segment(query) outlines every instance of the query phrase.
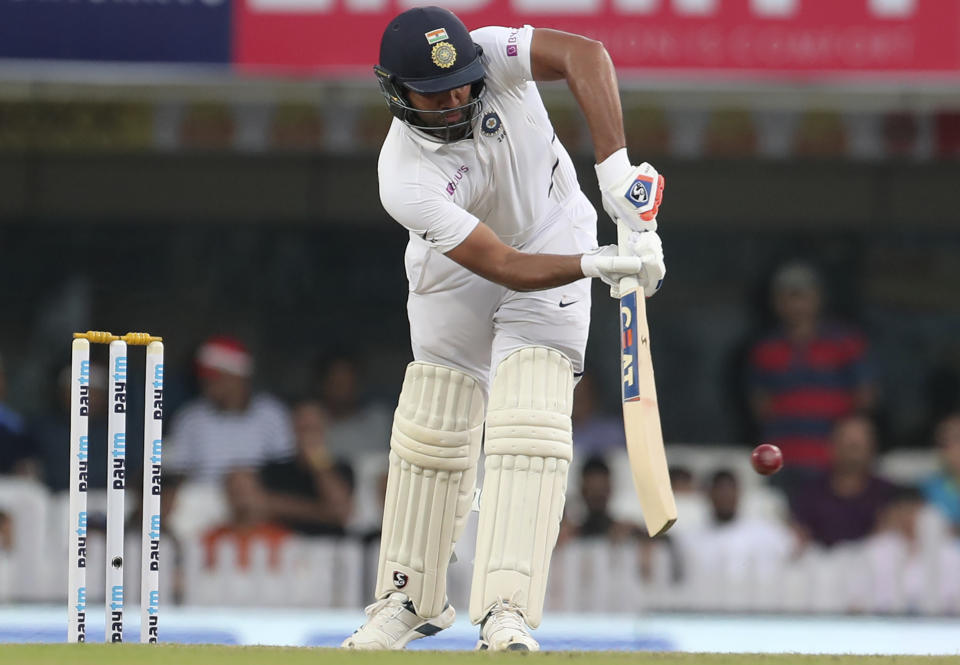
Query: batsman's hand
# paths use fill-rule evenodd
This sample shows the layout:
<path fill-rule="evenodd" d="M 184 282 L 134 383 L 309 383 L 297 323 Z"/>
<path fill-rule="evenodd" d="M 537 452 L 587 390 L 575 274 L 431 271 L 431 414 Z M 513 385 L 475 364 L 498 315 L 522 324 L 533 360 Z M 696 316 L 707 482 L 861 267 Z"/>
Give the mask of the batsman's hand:
<path fill-rule="evenodd" d="M 666 269 L 661 239 L 655 231 L 648 232 L 631 232 L 628 239 L 626 250 L 622 250 L 620 255 L 635 256 L 641 259 L 643 266 L 637 277 L 639 285 L 643 290 L 645 297 L 650 298 L 661 288 L 666 273 Z M 621 295 L 618 283 L 611 286 L 611 297 L 619 299 Z"/>
<path fill-rule="evenodd" d="M 632 231 L 657 231 L 656 217 L 662 200 L 664 179 L 651 164 L 645 162 L 639 166 L 631 166 L 624 147 L 611 155 L 601 163 L 595 166 L 604 209 L 614 222 L 623 221 Z"/>
<path fill-rule="evenodd" d="M 581 256 L 581 270 L 586 277 L 598 278 L 611 287 L 611 297 L 620 298 L 619 281 L 627 276 L 636 278 L 646 297 L 650 297 L 660 288 L 666 271 L 663 257 L 662 244 L 655 231 L 645 233 L 631 233 L 627 250 L 622 256 L 617 245 L 603 246 L 585 253 Z"/>

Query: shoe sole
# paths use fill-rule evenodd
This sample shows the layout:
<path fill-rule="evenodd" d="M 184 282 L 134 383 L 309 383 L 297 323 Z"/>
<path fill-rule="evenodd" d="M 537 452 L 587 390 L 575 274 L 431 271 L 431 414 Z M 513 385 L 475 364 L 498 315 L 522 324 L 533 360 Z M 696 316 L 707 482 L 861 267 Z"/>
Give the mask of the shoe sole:
<path fill-rule="evenodd" d="M 528 652 L 535 651 L 528 646 L 528 645 L 520 643 L 511 643 L 504 648 L 503 651 L 524 651 Z M 475 646 L 475 650 L 480 651 L 486 651 L 491 650 L 489 644 L 483 640 L 479 640 Z"/>

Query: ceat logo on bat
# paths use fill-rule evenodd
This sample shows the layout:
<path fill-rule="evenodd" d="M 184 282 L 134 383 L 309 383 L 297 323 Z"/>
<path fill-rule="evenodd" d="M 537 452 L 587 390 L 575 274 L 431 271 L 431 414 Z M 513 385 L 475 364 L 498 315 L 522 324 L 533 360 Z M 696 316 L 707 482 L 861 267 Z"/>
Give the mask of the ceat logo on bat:
<path fill-rule="evenodd" d="M 636 325 L 637 297 L 637 291 L 634 290 L 624 295 L 620 300 L 621 324 L 622 396 L 623 402 L 639 400 L 639 385 L 636 379 L 636 373 L 638 349 L 638 343 Z"/>
<path fill-rule="evenodd" d="M 626 193 L 625 198 L 635 206 L 640 207 L 645 205 L 650 201 L 652 194 L 653 182 L 653 178 L 646 176 L 638 176 Z"/>

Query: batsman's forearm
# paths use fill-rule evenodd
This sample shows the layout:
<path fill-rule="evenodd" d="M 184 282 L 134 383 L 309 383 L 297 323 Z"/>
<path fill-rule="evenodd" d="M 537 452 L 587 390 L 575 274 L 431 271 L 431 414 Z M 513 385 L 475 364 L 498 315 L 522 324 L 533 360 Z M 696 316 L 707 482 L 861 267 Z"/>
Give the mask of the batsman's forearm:
<path fill-rule="evenodd" d="M 474 229 L 458 246 L 446 252 L 446 256 L 472 272 L 488 280 L 516 291 L 533 291 L 564 285 L 584 278 L 579 255 L 528 254 L 511 247 L 502 242 L 490 228 L 481 222 Z"/>
<path fill-rule="evenodd" d="M 516 291 L 533 291 L 551 288 L 567 284 L 583 278 L 579 255 L 528 254 L 514 251 L 492 275 L 482 275 L 493 281 Z"/>
<path fill-rule="evenodd" d="M 584 39 L 578 53 L 573 53 L 568 57 L 565 75 L 568 85 L 584 114 L 593 140 L 596 162 L 600 163 L 610 155 L 626 145 L 619 91 L 615 68 L 609 55 L 602 43 Z"/>

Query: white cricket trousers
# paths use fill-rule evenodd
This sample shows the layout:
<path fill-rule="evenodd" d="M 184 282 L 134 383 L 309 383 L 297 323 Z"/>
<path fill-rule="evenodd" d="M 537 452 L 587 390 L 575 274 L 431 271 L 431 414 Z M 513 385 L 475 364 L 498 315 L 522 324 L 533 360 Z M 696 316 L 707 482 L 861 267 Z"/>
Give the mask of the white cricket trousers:
<path fill-rule="evenodd" d="M 520 348 L 535 345 L 556 349 L 568 357 L 577 376 L 582 372 L 590 318 L 590 279 L 586 278 L 564 286 L 533 292 L 517 292 L 489 281 L 471 272 L 417 239 L 411 239 L 406 251 L 405 262 L 410 289 L 408 307 L 412 349 L 415 360 L 434 363 L 458 369 L 476 378 L 488 395 L 492 372 L 507 355 Z M 527 253 L 577 254 L 596 247 L 596 213 L 584 195 L 572 197 L 549 225 L 517 249 Z"/>

